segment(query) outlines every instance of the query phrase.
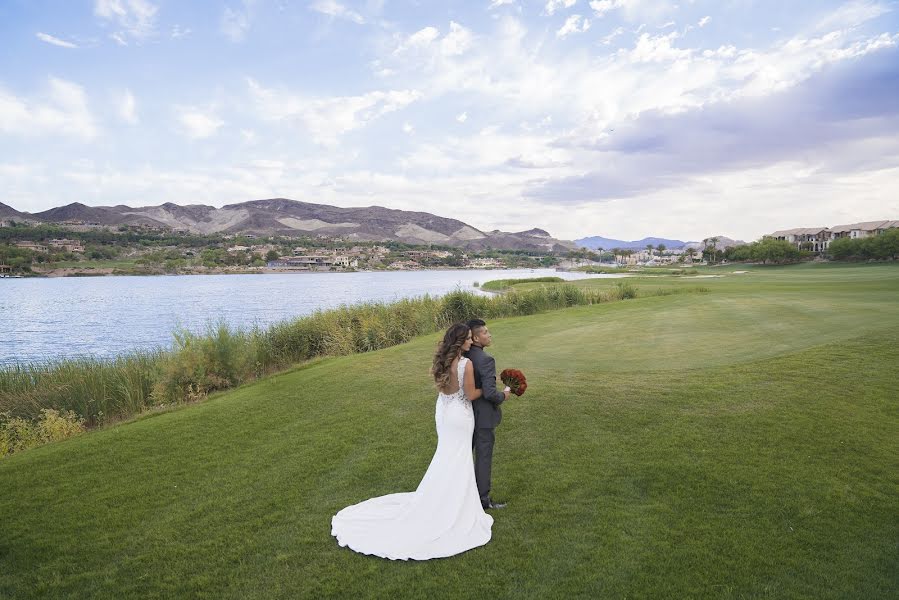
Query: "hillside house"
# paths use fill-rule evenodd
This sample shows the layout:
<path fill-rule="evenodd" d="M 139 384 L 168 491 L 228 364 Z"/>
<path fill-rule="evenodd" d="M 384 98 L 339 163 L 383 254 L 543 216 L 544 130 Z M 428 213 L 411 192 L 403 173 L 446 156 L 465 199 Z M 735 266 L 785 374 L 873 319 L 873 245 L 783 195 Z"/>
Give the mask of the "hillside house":
<path fill-rule="evenodd" d="M 15 243 L 16 247 L 37 252 L 45 253 L 49 251 L 49 249 L 47 246 L 31 241 L 20 241 Z"/>
<path fill-rule="evenodd" d="M 49 243 L 50 248 L 75 253 L 84 253 L 84 248 L 81 242 L 77 240 L 61 239 L 51 239 Z"/>

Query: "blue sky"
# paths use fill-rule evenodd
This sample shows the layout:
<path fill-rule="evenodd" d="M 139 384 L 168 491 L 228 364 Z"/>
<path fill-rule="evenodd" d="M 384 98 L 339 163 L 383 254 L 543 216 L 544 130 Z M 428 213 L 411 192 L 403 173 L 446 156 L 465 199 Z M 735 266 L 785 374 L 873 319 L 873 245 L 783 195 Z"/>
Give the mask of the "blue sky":
<path fill-rule="evenodd" d="M 566 240 L 591 235 L 635 239 L 650 235 L 693 240 L 717 234 L 749 241 L 777 229 L 899 218 L 899 3 L 870 0 L 797 2 L 740 0 L 660 2 L 645 0 L 487 0 L 472 2 L 242 0 L 222 3 L 155 0 L 1 0 L 0 17 L 0 201 L 30 213 L 76 201 L 91 205 L 226 204 L 274 196 L 347 207 L 377 205 L 457 218 L 483 230 L 541 227 Z"/>

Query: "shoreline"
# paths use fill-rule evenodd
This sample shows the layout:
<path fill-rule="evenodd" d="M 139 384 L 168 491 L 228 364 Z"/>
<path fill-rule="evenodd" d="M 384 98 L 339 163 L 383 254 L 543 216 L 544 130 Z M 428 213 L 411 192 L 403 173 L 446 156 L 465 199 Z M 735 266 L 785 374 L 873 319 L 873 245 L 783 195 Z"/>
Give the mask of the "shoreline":
<path fill-rule="evenodd" d="M 367 269 L 347 270 L 315 270 L 279 269 L 262 267 L 253 269 L 212 269 L 197 271 L 162 272 L 158 270 L 149 270 L 145 272 L 122 272 L 115 268 L 89 268 L 81 269 L 67 267 L 23 274 L 19 277 L 8 277 L 17 279 L 28 278 L 98 277 L 159 276 L 231 275 L 248 275 L 294 274 L 298 275 L 313 274 L 381 273 L 413 272 L 436 271 L 484 271 L 535 270 L 538 268 L 528 267 L 438 267 L 418 269 L 381 269 L 371 270 Z M 554 267 L 539 267 L 539 269 L 554 269 Z"/>

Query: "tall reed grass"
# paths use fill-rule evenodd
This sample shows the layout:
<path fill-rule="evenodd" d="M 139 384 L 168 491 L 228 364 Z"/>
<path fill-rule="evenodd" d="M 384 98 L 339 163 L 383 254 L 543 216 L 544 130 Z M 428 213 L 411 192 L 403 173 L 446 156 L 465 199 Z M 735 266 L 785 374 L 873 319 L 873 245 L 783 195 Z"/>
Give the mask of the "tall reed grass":
<path fill-rule="evenodd" d="M 22 444 L 15 431 L 23 431 L 23 423 L 39 424 L 49 408 L 89 428 L 124 419 L 158 407 L 203 399 L 213 391 L 227 389 L 313 358 L 367 352 L 403 343 L 418 336 L 442 330 L 453 323 L 476 317 L 488 319 L 531 314 L 579 305 L 586 305 L 637 297 L 637 289 L 629 284 L 602 291 L 586 290 L 570 285 L 549 286 L 488 297 L 459 290 L 438 298 L 428 296 L 389 303 L 373 303 L 345 306 L 263 328 L 233 329 L 223 323 L 211 324 L 203 334 L 177 330 L 171 351 L 135 352 L 110 361 L 93 358 L 68 359 L 39 364 L 23 364 L 0 368 L 0 455 L 45 441 L 47 436 L 32 435 L 34 444 Z"/>

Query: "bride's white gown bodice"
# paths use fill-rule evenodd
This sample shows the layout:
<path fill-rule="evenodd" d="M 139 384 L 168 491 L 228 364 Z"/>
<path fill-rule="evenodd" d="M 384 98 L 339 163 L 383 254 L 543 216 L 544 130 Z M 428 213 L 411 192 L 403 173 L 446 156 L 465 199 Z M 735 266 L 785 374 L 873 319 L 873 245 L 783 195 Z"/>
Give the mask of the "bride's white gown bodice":
<path fill-rule="evenodd" d="M 438 444 L 430 465 L 415 492 L 399 493 L 373 498 L 343 509 L 332 518 L 332 532 L 341 546 L 347 546 L 355 551 L 391 559 L 422 560 L 451 556 L 485 544 L 490 540 L 493 518 L 483 511 L 477 490 L 472 459 L 472 440 L 474 417 L 471 402 L 465 397 L 462 384 L 466 359 L 460 358 L 457 370 L 458 393 L 438 395 L 435 416 Z"/>

